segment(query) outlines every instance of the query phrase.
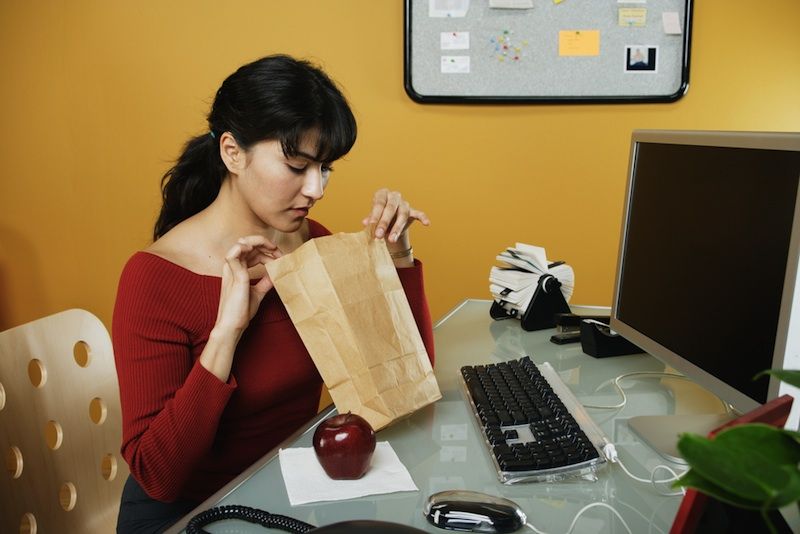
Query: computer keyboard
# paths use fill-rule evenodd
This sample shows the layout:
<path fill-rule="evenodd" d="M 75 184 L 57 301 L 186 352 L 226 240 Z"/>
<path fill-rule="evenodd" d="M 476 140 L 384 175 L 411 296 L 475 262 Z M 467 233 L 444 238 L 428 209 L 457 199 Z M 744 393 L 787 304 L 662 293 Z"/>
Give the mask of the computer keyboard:
<path fill-rule="evenodd" d="M 578 476 L 593 477 L 596 470 L 607 462 L 601 448 L 608 441 L 549 363 L 535 364 L 527 355 L 520 359 L 484 365 L 464 366 L 461 370 L 465 394 L 470 403 L 501 482 L 508 484 L 526 481 L 555 481 Z"/>

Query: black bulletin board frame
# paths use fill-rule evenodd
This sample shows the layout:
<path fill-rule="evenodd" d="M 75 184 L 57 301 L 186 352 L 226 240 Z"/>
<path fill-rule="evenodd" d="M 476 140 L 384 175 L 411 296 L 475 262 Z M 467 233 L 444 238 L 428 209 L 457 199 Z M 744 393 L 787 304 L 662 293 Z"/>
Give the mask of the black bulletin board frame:
<path fill-rule="evenodd" d="M 424 104 L 437 103 L 526 103 L 537 104 L 558 103 L 562 104 L 579 103 L 668 103 L 678 101 L 688 91 L 693 10 L 693 0 L 666 0 L 669 5 L 683 7 L 682 35 L 669 37 L 679 40 L 679 57 L 674 60 L 680 64 L 668 71 L 669 81 L 678 88 L 666 92 L 639 90 L 630 94 L 606 94 L 603 90 L 602 80 L 592 84 L 592 90 L 588 94 L 585 87 L 570 86 L 570 75 L 558 76 L 566 82 L 557 94 L 538 93 L 535 78 L 531 76 L 530 90 L 520 91 L 521 94 L 501 94 L 492 92 L 491 86 L 496 76 L 484 76 L 478 79 L 478 88 L 466 83 L 452 88 L 436 87 L 435 91 L 426 91 L 415 84 L 415 68 L 420 62 L 421 54 L 441 54 L 440 50 L 433 44 L 426 50 L 414 49 L 415 36 L 422 36 L 424 31 L 415 24 L 414 10 L 427 9 L 429 0 L 405 0 L 404 15 L 404 84 L 406 92 L 413 101 Z M 616 0 L 587 0 L 593 2 L 593 7 L 605 2 L 609 11 L 625 4 Z M 473 18 L 461 24 L 469 24 L 468 28 L 479 31 L 483 20 Z M 648 9 L 656 9 L 656 0 L 639 4 L 630 3 L 630 7 L 640 5 Z M 480 2 L 488 4 L 488 0 L 471 0 L 471 8 L 485 8 Z M 550 8 L 551 1 L 537 0 L 535 9 L 543 9 L 545 5 Z M 429 30 L 430 35 L 426 35 L 427 42 L 433 43 L 435 30 Z M 438 73 L 429 74 L 435 86 Z M 565 0 L 562 5 L 578 0 Z M 624 69 L 620 66 L 619 72 L 622 77 Z M 547 28 L 552 31 L 558 28 Z M 550 58 L 543 61 L 554 61 Z"/>

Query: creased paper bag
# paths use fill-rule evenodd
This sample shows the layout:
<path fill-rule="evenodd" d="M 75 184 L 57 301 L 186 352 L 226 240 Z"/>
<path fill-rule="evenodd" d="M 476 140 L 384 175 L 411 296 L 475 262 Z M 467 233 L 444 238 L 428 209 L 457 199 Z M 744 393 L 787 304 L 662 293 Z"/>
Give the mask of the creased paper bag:
<path fill-rule="evenodd" d="M 324 381 L 339 412 L 351 411 L 363 417 L 377 430 L 441 398 L 440 392 L 428 356 L 394 265 L 384 241 L 375 239 L 366 231 L 355 233 L 341 233 L 312 239 L 291 253 L 267 264 L 267 270 L 289 314 Z"/>

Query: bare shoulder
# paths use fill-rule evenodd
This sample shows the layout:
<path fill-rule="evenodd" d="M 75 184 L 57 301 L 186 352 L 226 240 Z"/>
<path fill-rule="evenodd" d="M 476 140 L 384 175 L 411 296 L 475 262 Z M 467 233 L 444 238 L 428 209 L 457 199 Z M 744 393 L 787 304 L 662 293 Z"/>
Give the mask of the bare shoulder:
<path fill-rule="evenodd" d="M 199 274 L 219 275 L 219 267 L 212 262 L 213 255 L 209 243 L 198 230 L 196 225 L 181 223 L 146 248 L 145 252 L 156 255 L 170 262 Z"/>

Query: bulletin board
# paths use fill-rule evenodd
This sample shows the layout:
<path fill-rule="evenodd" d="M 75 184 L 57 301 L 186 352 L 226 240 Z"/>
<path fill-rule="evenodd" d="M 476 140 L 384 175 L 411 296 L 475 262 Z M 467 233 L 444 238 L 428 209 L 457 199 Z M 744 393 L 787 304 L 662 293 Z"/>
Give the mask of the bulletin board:
<path fill-rule="evenodd" d="M 405 90 L 413 100 L 422 103 L 519 102 L 542 103 L 599 102 L 675 102 L 688 90 L 692 11 L 692 0 L 405 0 Z"/>

